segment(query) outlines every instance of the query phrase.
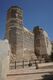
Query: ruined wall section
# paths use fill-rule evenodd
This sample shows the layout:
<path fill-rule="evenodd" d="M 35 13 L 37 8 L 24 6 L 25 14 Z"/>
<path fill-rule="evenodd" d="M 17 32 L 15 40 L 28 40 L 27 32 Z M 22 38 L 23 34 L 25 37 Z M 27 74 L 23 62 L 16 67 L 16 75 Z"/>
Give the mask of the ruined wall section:
<path fill-rule="evenodd" d="M 27 60 L 32 60 L 37 59 L 34 57 L 36 57 L 34 53 L 34 34 L 24 27 L 24 31 L 23 34 L 24 32 L 23 39 L 23 45 L 24 49 L 22 50 L 24 50 L 24 54 L 23 55 L 26 61 Z"/>

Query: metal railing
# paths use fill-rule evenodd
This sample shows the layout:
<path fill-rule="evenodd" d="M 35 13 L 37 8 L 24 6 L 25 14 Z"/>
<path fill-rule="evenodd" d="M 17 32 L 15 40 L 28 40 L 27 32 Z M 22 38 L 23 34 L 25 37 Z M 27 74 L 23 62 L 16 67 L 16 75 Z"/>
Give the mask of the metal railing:
<path fill-rule="evenodd" d="M 32 67 L 34 65 L 37 70 L 38 68 L 38 64 L 36 60 L 32 60 L 26 61 L 22 60 L 24 61 L 15 61 L 10 63 L 10 68 L 14 67 L 12 68 L 16 69 L 18 69 L 16 68 L 21 66 L 22 68 L 27 67 L 25 66 Z"/>

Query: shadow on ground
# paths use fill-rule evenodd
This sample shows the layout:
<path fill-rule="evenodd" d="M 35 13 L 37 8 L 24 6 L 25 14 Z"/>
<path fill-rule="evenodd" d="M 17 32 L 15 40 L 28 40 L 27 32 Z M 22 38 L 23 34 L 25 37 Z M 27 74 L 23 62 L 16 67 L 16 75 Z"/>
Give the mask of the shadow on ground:
<path fill-rule="evenodd" d="M 48 73 L 48 74 L 41 76 L 44 78 L 41 80 L 53 80 L 53 73 Z"/>

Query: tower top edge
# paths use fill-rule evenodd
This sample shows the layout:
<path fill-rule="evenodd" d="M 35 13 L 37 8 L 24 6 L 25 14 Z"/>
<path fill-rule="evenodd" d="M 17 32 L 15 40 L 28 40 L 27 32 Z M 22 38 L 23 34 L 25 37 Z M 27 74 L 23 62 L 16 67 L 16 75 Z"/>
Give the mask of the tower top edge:
<path fill-rule="evenodd" d="M 44 29 L 43 28 L 39 26 L 35 26 L 33 30 L 34 31 L 39 30 L 44 31 Z"/>
<path fill-rule="evenodd" d="M 23 10 L 21 7 L 17 6 L 11 6 L 8 10 L 8 11 L 12 9 L 18 9 Z"/>

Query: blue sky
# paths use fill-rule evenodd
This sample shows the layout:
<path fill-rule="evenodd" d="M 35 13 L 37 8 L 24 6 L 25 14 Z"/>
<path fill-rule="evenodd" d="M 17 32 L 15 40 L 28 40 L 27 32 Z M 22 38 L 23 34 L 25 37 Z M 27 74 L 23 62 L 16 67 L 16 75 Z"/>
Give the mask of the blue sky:
<path fill-rule="evenodd" d="M 19 6 L 23 9 L 24 15 L 23 16 L 24 22 L 23 22 L 26 27 L 27 28 L 32 31 L 34 26 L 40 25 L 38 26 L 41 26 L 46 32 L 47 30 L 50 40 L 53 40 L 53 0 L 0 0 L 0 39 L 4 39 L 3 38 L 5 34 L 6 24 L 7 11 L 11 6 L 15 5 Z"/>

